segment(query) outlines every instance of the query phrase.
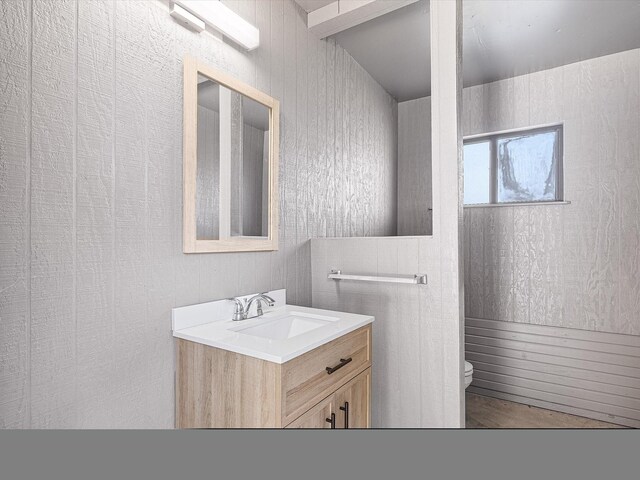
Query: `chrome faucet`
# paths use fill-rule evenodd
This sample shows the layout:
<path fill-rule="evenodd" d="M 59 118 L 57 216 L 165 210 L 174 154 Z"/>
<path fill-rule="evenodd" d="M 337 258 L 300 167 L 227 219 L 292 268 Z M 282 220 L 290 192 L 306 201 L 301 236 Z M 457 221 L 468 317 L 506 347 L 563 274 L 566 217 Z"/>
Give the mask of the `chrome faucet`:
<path fill-rule="evenodd" d="M 269 306 L 274 306 L 276 301 L 265 293 L 260 293 L 245 301 L 244 306 L 241 300 L 235 297 L 228 298 L 229 301 L 235 301 L 235 309 L 232 318 L 233 321 L 245 320 L 245 319 L 258 317 L 263 315 L 262 302 L 266 303 Z M 257 303 L 256 316 L 248 317 L 251 307 L 255 301 Z"/>
<path fill-rule="evenodd" d="M 251 298 L 246 302 L 245 311 L 245 315 L 248 315 L 251 307 L 254 301 L 257 303 L 256 316 L 262 316 L 263 314 L 262 306 L 262 302 L 264 302 L 271 307 L 275 305 L 275 300 L 269 296 L 264 293 L 261 293 L 256 295 Z"/>

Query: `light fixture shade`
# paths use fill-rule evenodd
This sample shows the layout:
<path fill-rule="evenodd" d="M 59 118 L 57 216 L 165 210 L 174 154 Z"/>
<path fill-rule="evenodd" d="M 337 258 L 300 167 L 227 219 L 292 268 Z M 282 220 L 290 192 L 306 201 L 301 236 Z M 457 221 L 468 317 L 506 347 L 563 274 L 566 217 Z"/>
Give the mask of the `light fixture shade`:
<path fill-rule="evenodd" d="M 242 46 L 247 50 L 253 50 L 259 46 L 259 30 L 227 7 L 218 0 L 175 0 L 175 3 L 183 7 L 187 10 L 201 19 L 207 24 L 219 31 L 224 35 Z"/>

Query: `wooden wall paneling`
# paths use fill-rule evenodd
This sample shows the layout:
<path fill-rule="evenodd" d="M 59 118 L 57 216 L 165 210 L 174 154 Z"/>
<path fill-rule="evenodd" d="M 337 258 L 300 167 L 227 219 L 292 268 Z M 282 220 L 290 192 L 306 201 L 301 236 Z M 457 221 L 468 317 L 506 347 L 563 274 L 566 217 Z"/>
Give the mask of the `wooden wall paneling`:
<path fill-rule="evenodd" d="M 323 107 L 320 102 L 320 98 L 323 94 L 320 90 L 320 70 L 321 42 L 315 42 L 312 34 L 306 31 L 307 37 L 306 57 L 307 75 L 306 89 L 307 107 L 307 133 L 307 159 L 305 185 L 305 203 L 310 206 L 307 211 L 307 234 L 308 238 L 314 237 L 321 213 L 320 209 L 318 191 L 323 187 L 318 183 L 320 179 L 318 171 L 320 169 L 321 157 L 319 139 L 319 130 L 320 118 Z"/>
<path fill-rule="evenodd" d="M 323 236 L 331 237 L 336 236 L 336 189 L 337 185 L 341 180 L 336 173 L 336 159 L 338 155 L 338 137 L 336 129 L 338 108 L 336 100 L 336 92 L 337 88 L 336 81 L 338 75 L 337 56 L 338 47 L 334 39 L 328 39 L 326 47 L 326 65 L 327 69 L 326 80 L 326 126 L 325 135 L 323 140 L 325 151 L 325 169 L 327 173 L 325 180 L 327 182 L 326 187 L 324 201 L 324 208 L 325 214 L 323 231 L 318 233 Z"/>
<path fill-rule="evenodd" d="M 484 289 L 484 242 L 478 242 L 477 239 L 484 237 L 483 226 L 483 217 L 482 213 L 474 209 L 468 209 L 464 211 L 465 219 L 465 232 L 468 232 L 469 248 L 469 256 L 465 257 L 465 265 L 468 265 L 469 275 L 465 277 L 465 292 L 468 292 L 469 303 L 464 302 L 467 313 L 472 312 L 482 312 L 477 316 L 484 316 L 484 304 L 485 300 Z"/>
<path fill-rule="evenodd" d="M 296 106 L 297 110 L 296 123 L 297 140 L 296 147 L 296 165 L 295 169 L 296 207 L 295 211 L 296 221 L 296 246 L 294 250 L 296 270 L 295 280 L 298 286 L 294 287 L 295 295 L 293 303 L 299 304 L 306 293 L 300 281 L 303 275 L 305 262 L 304 252 L 301 251 L 302 243 L 308 239 L 308 208 L 301 208 L 308 205 L 307 201 L 309 193 L 308 174 L 309 159 L 308 152 L 309 148 L 308 141 L 308 110 L 310 101 L 307 86 L 309 81 L 308 70 L 309 52 L 308 39 L 309 35 L 305 25 L 302 20 L 302 13 L 296 4 L 295 44 L 296 50 L 296 89 L 297 95 Z"/>
<path fill-rule="evenodd" d="M 285 109 L 285 103 L 289 97 L 284 95 L 287 88 L 285 65 L 286 59 L 285 36 L 285 17 L 284 0 L 269 2 L 271 19 L 270 24 L 270 54 L 268 70 L 271 96 L 280 100 L 280 164 L 278 184 L 278 194 L 280 218 L 279 229 L 279 242 L 281 246 L 278 251 L 270 253 L 269 271 L 271 279 L 270 285 L 279 288 L 283 288 L 286 280 L 286 228 L 285 230 L 287 212 L 285 208 L 285 180 L 287 176 L 288 159 L 287 142 L 287 131 L 284 127 L 289 111 Z"/>
<path fill-rule="evenodd" d="M 404 406 L 398 410 L 397 427 L 410 427 L 416 424 L 415 413 L 421 411 L 422 405 L 420 378 L 421 370 L 424 366 L 422 361 L 428 361 L 420 341 L 419 330 L 424 318 L 420 316 L 420 297 L 425 294 L 424 289 L 420 288 L 414 288 L 406 289 L 399 285 L 396 290 L 397 305 L 394 306 L 395 313 L 389 316 L 390 322 L 389 327 L 395 331 L 396 343 L 391 347 L 397 349 L 397 361 L 398 377 L 402 369 L 402 387 L 398 389 L 397 404 Z M 419 266 L 415 259 L 419 259 L 420 239 L 416 238 L 401 238 L 397 243 L 397 273 L 403 275 L 409 275 Z M 382 250 L 381 257 L 385 254 Z"/>
<path fill-rule="evenodd" d="M 363 163 L 363 170 L 370 171 L 373 163 L 373 156 L 370 148 L 373 144 L 371 136 L 371 130 L 373 126 L 373 120 L 371 116 L 372 102 L 370 88 L 365 88 L 362 93 L 363 99 L 363 122 L 362 145 L 363 153 L 362 157 Z M 364 236 L 372 236 L 374 231 L 374 226 L 376 222 L 373 209 L 374 201 L 373 193 L 374 189 L 373 186 L 378 184 L 377 179 L 372 182 L 364 180 L 362 184 L 364 210 L 365 212 L 364 217 L 363 232 Z M 369 87 L 373 81 L 366 71 L 363 70 L 363 82 Z"/>
<path fill-rule="evenodd" d="M 115 138 L 115 87 L 113 81 L 115 70 L 114 44 L 115 28 L 115 6 L 113 2 L 101 1 L 91 6 L 84 3 L 78 3 L 77 81 L 78 85 L 77 102 L 78 106 L 76 160 L 76 189 L 77 303 L 78 312 L 77 323 L 77 362 L 78 366 L 77 407 L 77 427 L 96 428 L 108 426 L 112 410 L 109 399 L 111 392 L 110 384 L 115 380 L 116 372 L 112 353 L 115 346 L 114 318 L 115 314 L 115 224 L 114 220 L 115 196 L 114 142 Z"/>
<path fill-rule="evenodd" d="M 328 108 L 327 99 L 327 45 L 328 41 L 318 42 L 317 57 L 317 64 L 316 85 L 317 93 L 316 97 L 317 101 L 317 119 L 315 145 L 316 153 L 314 156 L 316 165 L 313 169 L 313 178 L 310 183 L 315 186 L 315 195 L 312 193 L 314 209 L 313 210 L 313 230 L 310 237 L 326 236 L 326 226 L 328 211 L 328 205 L 326 200 L 328 187 L 328 178 L 325 172 L 328 172 L 327 165 L 327 141 L 326 137 Z"/>
<path fill-rule="evenodd" d="M 31 47 L 26 40 L 32 35 L 31 4 L 27 1 L 0 3 L 0 38 L 4 59 L 0 64 L 0 83 L 3 87 L 3 97 L 0 103 L 0 163 L 4 172 L 0 177 L 0 202 L 3 206 L 0 212 L 0 289 L 3 293 L 0 302 L 0 315 L 2 322 L 0 329 L 0 362 L 3 366 L 0 370 L 0 428 L 27 428 L 30 422 L 30 386 L 29 382 L 31 330 L 30 295 L 29 287 L 31 279 L 31 247 L 30 236 L 31 194 L 30 187 L 32 155 L 31 144 L 31 114 L 32 92 L 29 66 Z"/>
<path fill-rule="evenodd" d="M 628 273 L 632 268 L 627 260 L 635 258 L 637 230 L 633 228 L 635 220 L 622 212 L 636 203 L 639 172 L 637 161 L 639 147 L 634 132 L 638 132 L 638 50 L 633 50 L 519 77 L 513 94 L 508 81 L 493 82 L 489 88 L 472 87 L 465 89 L 465 134 L 478 133 L 481 118 L 487 115 L 481 109 L 496 97 L 513 98 L 514 120 L 499 127 L 507 129 L 519 127 L 529 111 L 529 125 L 564 122 L 564 143 L 565 197 L 572 205 L 540 207 L 512 207 L 507 209 L 477 208 L 465 210 L 465 227 L 468 231 L 469 266 L 466 281 L 470 303 L 467 307 L 467 316 L 630 334 L 638 331 L 638 322 L 631 320 L 636 303 L 627 299 L 639 297 L 638 286 Z M 507 252 L 513 251 L 513 315 L 500 316 L 493 307 L 505 302 L 509 295 L 493 281 L 504 269 L 493 262 L 493 253 L 480 265 L 474 265 L 480 252 Z M 513 231 L 490 238 L 476 230 L 476 223 L 491 229 L 495 219 L 504 217 L 506 209 L 513 215 Z M 482 288 L 486 293 L 482 306 L 476 302 L 474 292 L 480 270 L 485 272 Z M 500 108 L 506 108 L 509 102 L 500 100 Z M 512 115 L 507 111 L 503 118 L 511 119 Z"/>
<path fill-rule="evenodd" d="M 3 255 L 1 270 L 15 290 L 0 305 L 8 334 L 4 336 L 11 366 L 0 403 L 0 424 L 49 427 L 166 427 L 174 424 L 173 387 L 173 341 L 168 327 L 170 308 L 240 294 L 240 288 L 287 287 L 291 303 L 311 303 L 309 263 L 307 216 L 307 172 L 316 159 L 307 155 L 307 71 L 307 48 L 318 49 L 320 40 L 308 34 L 301 9 L 291 0 L 229 2 L 230 7 L 260 26 L 263 42 L 259 51 L 247 53 L 208 34 L 197 34 L 182 27 L 169 16 L 165 3 L 154 0 L 135 2 L 23 1 L 2 2 L 0 39 L 7 55 L 0 66 L 0 79 L 11 78 L 12 93 L 1 106 L 3 129 L 18 129 L 12 144 L 3 143 L 3 164 L 11 176 L 11 222 L 3 226 L 19 246 L 15 256 Z M 284 251 L 269 254 L 253 253 L 189 256 L 182 254 L 182 132 L 183 58 L 187 54 L 269 93 L 282 102 L 282 168 L 280 184 Z M 355 61 L 336 44 L 333 63 L 330 43 L 325 43 L 327 75 L 334 69 L 337 113 L 334 133 L 326 129 L 326 146 L 338 143 L 342 150 L 326 149 L 326 165 L 336 164 L 335 214 L 325 217 L 339 235 L 351 233 L 351 212 L 364 195 L 357 187 L 340 190 L 355 160 L 349 151 L 351 126 L 357 124 L 352 93 L 372 88 L 380 99 L 374 111 L 384 125 L 394 126 L 394 100 L 376 84 L 356 75 Z M 396 154 L 392 136 L 380 139 L 381 162 L 370 167 L 371 178 L 381 182 L 393 172 Z M 126 326 L 138 333 L 115 343 L 115 331 Z M 389 200 L 391 185 L 379 185 Z"/>
<path fill-rule="evenodd" d="M 285 269 L 285 284 L 287 288 L 288 302 L 295 303 L 298 289 L 297 278 L 297 254 L 296 249 L 297 241 L 297 200 L 298 192 L 297 188 L 298 132 L 298 69 L 293 67 L 298 62 L 297 23 L 299 21 L 297 5 L 292 2 L 284 2 L 283 9 L 284 36 L 283 43 L 284 53 L 283 57 L 284 67 L 284 90 L 283 113 L 281 122 L 283 126 L 282 134 L 284 143 L 283 150 L 283 157 L 284 167 L 282 205 L 282 219 L 285 235 L 285 255 L 284 259 Z"/>
<path fill-rule="evenodd" d="M 343 213 L 345 209 L 343 198 L 346 179 L 344 173 L 344 163 L 346 134 L 345 129 L 346 124 L 345 105 L 346 101 L 345 90 L 345 76 L 344 72 L 345 58 L 346 54 L 344 50 L 336 46 L 335 55 L 335 103 L 334 130 L 335 134 L 334 141 L 334 173 L 335 177 L 334 184 L 335 188 L 334 193 L 334 236 L 339 237 L 343 235 L 344 222 L 343 221 Z"/>
<path fill-rule="evenodd" d="M 355 63 L 353 73 L 357 87 L 354 93 L 355 109 L 356 114 L 353 144 L 355 153 L 354 164 L 354 182 L 357 192 L 364 192 L 364 186 L 366 179 L 364 158 L 364 127 L 365 119 L 364 88 L 359 88 L 363 84 L 365 80 L 363 68 L 357 63 Z M 352 219 L 356 236 L 365 236 L 366 208 L 366 202 L 358 202 L 355 197 L 349 200 L 353 207 L 355 214 Z"/>
<path fill-rule="evenodd" d="M 462 1 L 454 2 L 436 2 L 430 5 L 432 81 L 432 167 L 434 182 L 434 217 L 433 235 L 439 237 L 439 264 L 436 268 L 442 276 L 440 289 L 443 328 L 442 333 L 443 356 L 442 385 L 443 424 L 452 427 L 464 427 L 464 331 L 464 302 L 462 242 L 463 221 L 462 156 L 462 31 L 460 27 L 462 20 Z"/>
<path fill-rule="evenodd" d="M 398 191 L 398 206 L 397 213 L 398 235 L 430 235 L 432 231 L 431 211 L 427 210 L 432 206 L 431 192 L 432 188 L 431 163 L 430 149 L 431 145 L 430 96 L 412 101 L 402 102 L 398 107 Z"/>
<path fill-rule="evenodd" d="M 77 373 L 76 366 L 77 353 L 76 346 L 76 150 L 77 138 L 77 86 L 75 72 L 77 53 L 77 10 L 75 2 L 45 2 L 32 3 L 31 88 L 32 101 L 31 107 L 30 218 L 30 350 L 30 426 L 38 428 L 63 428 L 75 425 L 77 409 L 76 400 Z"/>
<path fill-rule="evenodd" d="M 354 196 L 357 170 L 354 167 L 356 159 L 356 147 L 353 133 L 356 127 L 356 121 L 349 121 L 350 118 L 356 118 L 356 113 L 354 107 L 354 77 L 353 72 L 356 67 L 347 51 L 344 52 L 345 60 L 345 91 L 346 89 L 345 108 L 348 109 L 343 122 L 346 137 L 345 154 L 344 159 L 346 163 L 343 171 L 344 187 L 343 202 L 344 208 L 343 223 L 344 225 L 343 236 L 348 237 L 352 237 L 357 236 L 357 232 L 354 228 L 355 211 L 352 200 Z"/>
<path fill-rule="evenodd" d="M 529 126 L 539 124 L 536 122 L 532 123 L 530 112 L 530 96 L 531 94 L 530 75 L 522 75 L 513 78 L 513 101 L 512 108 L 514 109 L 513 118 L 513 128 L 526 128 Z M 561 95 L 562 89 L 562 85 L 561 83 L 559 92 Z"/>
<path fill-rule="evenodd" d="M 619 328 L 635 335 L 640 335 L 640 325 L 637 321 L 640 316 L 640 263 L 640 236 L 636 233 L 640 231 L 640 175 L 626 175 L 621 172 L 619 189 L 622 193 L 620 201 L 620 212 L 621 230 L 620 247 L 623 254 L 620 269 L 620 284 L 624 286 L 621 292 Z M 638 80 L 633 82 L 631 78 L 627 86 L 630 98 L 623 116 L 628 121 L 620 126 L 621 142 L 630 146 L 628 150 L 620 152 L 620 172 L 633 171 L 637 166 L 637 160 L 640 156 L 640 66 L 636 69 Z M 630 61 L 640 64 L 640 49 L 635 52 L 635 60 L 631 56 Z"/>
<path fill-rule="evenodd" d="M 442 260 L 443 250 L 459 243 L 446 240 L 453 234 L 449 223 L 456 212 L 446 210 L 447 219 L 438 229 L 444 236 L 425 237 L 417 240 L 417 250 L 410 248 L 411 240 L 398 238 L 381 239 L 371 246 L 363 239 L 313 239 L 314 253 L 312 259 L 313 305 L 318 307 L 361 310 L 371 307 L 377 319 L 374 327 L 383 341 L 373 340 L 377 366 L 373 373 L 372 423 L 377 427 L 405 425 L 435 426 L 456 425 L 463 421 L 460 408 L 461 372 L 460 311 L 453 312 L 449 309 L 458 305 L 457 301 L 452 301 L 451 280 L 456 277 L 451 271 L 441 272 L 442 266 L 453 254 L 449 249 L 445 251 L 446 260 Z M 398 270 L 401 250 L 403 265 L 415 265 L 415 256 L 419 258 L 418 268 L 425 268 L 430 274 L 430 288 L 426 292 L 415 293 L 417 300 L 414 305 L 413 292 L 400 294 L 398 286 L 351 286 L 346 284 L 338 289 L 330 282 L 320 280 L 331 266 L 352 264 L 354 268 Z M 446 180 L 439 175 L 445 163 L 435 162 L 432 176 L 442 181 L 434 186 L 434 208 L 437 212 L 441 204 L 449 209 L 458 204 L 457 189 L 452 189 L 450 183 L 454 177 L 456 186 L 459 178 L 458 166 L 454 164 L 455 172 L 448 170 Z M 419 331 L 418 364 L 413 356 L 408 366 L 406 354 L 400 354 L 401 346 L 416 340 L 416 325 Z M 352 157 L 358 155 L 358 130 L 349 124 L 349 133 L 344 152 Z M 348 199 L 359 186 L 351 182 L 352 173 L 344 186 Z M 353 98 L 355 93 L 352 75 L 348 74 L 347 96 Z M 412 407 L 400 413 L 393 407 L 400 401 Z M 344 222 L 353 229 L 359 228 L 360 219 Z M 380 151 L 385 151 L 393 142 L 385 141 Z M 359 105 L 344 103 L 351 112 Z M 345 165 L 346 170 L 353 172 L 357 165 Z M 368 262 L 377 257 L 377 267 L 372 267 Z M 354 218 L 352 211 L 345 211 L 345 218 Z M 409 300 L 406 311 L 402 309 L 402 302 Z M 363 253 L 354 256 L 354 249 Z M 446 195 L 456 195 L 454 201 Z M 410 330 L 412 339 L 405 337 Z M 446 366 L 444 356 L 451 365 Z M 398 109 L 392 106 L 395 116 Z M 391 134 L 393 141 L 397 141 L 395 135 Z M 389 129 L 383 128 L 385 136 Z M 442 325 L 451 320 L 451 325 Z M 373 254 L 368 250 L 375 247 Z M 454 263 L 447 263 L 449 269 Z"/>
<path fill-rule="evenodd" d="M 628 105 L 631 101 L 625 88 L 629 83 L 629 76 L 635 81 L 638 66 L 629 64 L 626 51 L 622 55 L 606 57 L 602 62 L 603 69 L 596 81 L 595 93 L 597 97 L 597 103 L 600 107 L 596 128 L 600 131 L 601 138 L 598 146 L 599 198 L 598 221 L 597 227 L 598 237 L 597 241 L 599 282 L 598 300 L 600 316 L 598 330 L 619 331 L 620 301 L 620 248 L 620 177 L 619 158 L 617 154 L 621 123 L 628 121 L 619 117 L 619 106 Z M 615 67 L 616 72 L 608 71 Z"/>

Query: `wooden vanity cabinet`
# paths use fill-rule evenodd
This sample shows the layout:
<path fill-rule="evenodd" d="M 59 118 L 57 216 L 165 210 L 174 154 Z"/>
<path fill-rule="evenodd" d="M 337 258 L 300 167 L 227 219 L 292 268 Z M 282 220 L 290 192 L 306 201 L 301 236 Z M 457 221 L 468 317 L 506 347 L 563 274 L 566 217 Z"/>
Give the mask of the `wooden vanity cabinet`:
<path fill-rule="evenodd" d="M 370 390 L 371 368 L 368 368 L 351 380 L 332 395 L 318 404 L 289 424 L 284 428 L 321 428 L 326 429 L 330 428 L 341 429 L 370 428 Z"/>
<path fill-rule="evenodd" d="M 177 340 L 176 405 L 176 428 L 284 428 L 370 428 L 371 350 L 371 325 L 367 325 L 316 348 L 283 364 L 279 364 L 181 339 Z"/>
<path fill-rule="evenodd" d="M 337 428 L 337 419 L 334 394 L 330 396 L 303 414 L 285 427 L 286 428 L 326 429 L 332 428 Z"/>
<path fill-rule="evenodd" d="M 338 390 L 334 396 L 337 410 L 337 421 L 336 428 L 370 428 L 370 413 L 371 369 L 369 368 L 357 376 L 352 380 Z"/>

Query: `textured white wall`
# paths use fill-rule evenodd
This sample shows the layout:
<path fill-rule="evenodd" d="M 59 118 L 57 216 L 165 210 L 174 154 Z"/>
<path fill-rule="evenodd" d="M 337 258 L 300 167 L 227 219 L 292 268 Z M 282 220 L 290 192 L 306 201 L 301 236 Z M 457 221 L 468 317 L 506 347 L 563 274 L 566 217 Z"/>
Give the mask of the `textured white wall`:
<path fill-rule="evenodd" d="M 290 303 L 311 304 L 310 237 L 326 236 L 395 234 L 397 104 L 333 41 L 320 41 L 307 31 L 302 10 L 292 1 L 225 1 L 228 5 L 260 29 L 262 46 L 249 54 L 206 35 L 197 35 L 174 23 L 161 2 L 106 0 L 20 0 L 0 2 L 0 292 L 0 427 L 172 427 L 174 418 L 173 341 L 169 331 L 171 307 L 286 286 Z M 281 133 L 281 250 L 270 253 L 183 255 L 181 242 L 182 86 L 182 57 L 186 52 L 269 93 L 282 102 Z"/>
<path fill-rule="evenodd" d="M 464 209 L 465 253 L 465 304 L 467 317 L 491 319 L 626 334 L 640 335 L 640 50 L 636 49 L 540 72 L 463 89 L 463 132 L 470 135 L 563 122 L 564 126 L 565 197 L 572 205 L 469 208 Z M 428 108 L 428 98 L 399 103 L 399 178 L 416 178 L 417 145 L 429 143 L 431 132 L 414 125 L 423 117 L 416 116 L 416 111 Z M 416 229 L 415 209 L 401 209 L 412 197 L 426 195 L 421 183 L 413 183 L 412 192 L 399 189 L 399 230 Z"/>
<path fill-rule="evenodd" d="M 432 235 L 432 225 L 431 132 L 431 97 L 425 97 L 419 99 L 398 103 L 398 235 Z"/>
<path fill-rule="evenodd" d="M 313 306 L 376 316 L 373 326 L 372 385 L 372 423 L 374 427 L 388 428 L 409 427 L 441 427 L 452 428 L 464 426 L 463 346 L 462 275 L 462 203 L 460 183 L 462 179 L 462 133 L 460 129 L 462 84 L 461 45 L 462 1 L 437 0 L 431 2 L 431 38 L 432 50 L 433 120 L 432 164 L 433 172 L 433 235 L 417 237 L 312 239 L 312 270 Z M 327 273 L 336 267 L 347 273 L 385 275 L 427 273 L 428 286 L 356 282 L 327 280 Z"/>
<path fill-rule="evenodd" d="M 560 122 L 564 122 L 564 163 L 565 197 L 572 205 L 465 209 L 465 292 L 466 316 L 471 317 L 626 334 L 640 335 L 640 50 L 636 49 L 464 90 L 464 135 Z"/>
<path fill-rule="evenodd" d="M 424 237 L 357 238 L 318 238 L 311 241 L 312 253 L 313 307 L 375 316 L 373 328 L 372 409 L 372 425 L 376 428 L 439 428 L 460 426 L 455 410 L 460 407 L 458 395 L 449 381 L 445 386 L 445 342 L 460 331 L 452 328 L 451 306 L 443 305 L 443 277 L 439 261 L 442 245 L 437 236 Z M 412 275 L 418 273 L 427 273 L 428 286 L 367 283 L 328 280 L 327 273 L 336 267 L 347 273 L 358 273 L 372 275 Z M 455 373 L 453 383 L 460 378 Z"/>
<path fill-rule="evenodd" d="M 465 208 L 464 213 L 465 302 L 467 325 L 466 356 L 474 365 L 474 382 L 470 389 L 483 394 L 628 425 L 637 426 L 636 369 L 624 370 L 637 362 L 629 346 L 636 346 L 640 325 L 640 50 L 633 50 L 536 73 L 463 89 L 464 135 L 470 135 L 554 123 L 564 122 L 565 195 L 572 205 Z M 429 97 L 399 104 L 399 185 L 411 184 L 410 190 L 399 189 L 399 232 L 417 228 L 420 209 L 409 201 L 426 193 L 421 183 L 412 181 L 421 168 L 416 159 L 428 165 L 430 130 L 424 129 L 425 117 L 417 112 L 429 109 Z M 379 324 L 382 329 L 399 330 L 383 315 Z M 410 376 L 424 375 L 425 364 L 414 369 Z M 478 325 L 490 322 L 490 328 L 478 329 Z"/>

